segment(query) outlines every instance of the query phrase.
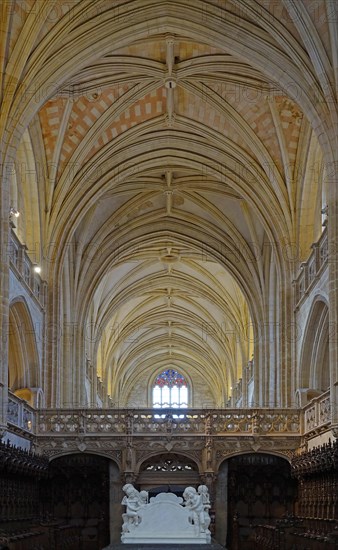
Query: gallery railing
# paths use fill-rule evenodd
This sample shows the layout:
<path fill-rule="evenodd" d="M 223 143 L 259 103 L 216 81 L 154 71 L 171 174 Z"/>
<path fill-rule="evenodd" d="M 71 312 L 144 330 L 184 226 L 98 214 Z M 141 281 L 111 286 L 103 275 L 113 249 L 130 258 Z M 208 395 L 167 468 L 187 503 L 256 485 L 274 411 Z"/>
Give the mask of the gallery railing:
<path fill-rule="evenodd" d="M 212 434 L 216 436 L 228 434 L 245 435 L 288 435 L 293 436 L 300 435 L 301 415 L 300 411 L 296 409 L 233 409 L 213 410 L 181 409 L 139 409 L 135 410 L 89 409 L 78 410 L 64 409 L 50 409 L 37 412 L 36 435 L 71 435 L 76 433 L 95 434 L 131 434 L 136 435 L 173 433 L 179 435 L 201 435 Z"/>
<path fill-rule="evenodd" d="M 35 424 L 36 412 L 33 408 L 28 405 L 26 401 L 22 399 L 11 393 L 9 393 L 8 397 L 7 416 L 7 420 L 10 426 L 29 432 L 34 433 L 35 431 Z"/>
<path fill-rule="evenodd" d="M 328 264 L 328 236 L 327 229 L 326 226 L 319 240 L 312 245 L 312 251 L 307 261 L 303 262 L 299 273 L 294 283 L 295 291 L 295 303 L 297 306 L 308 291 L 313 283 L 320 274 L 321 270 Z"/>
<path fill-rule="evenodd" d="M 303 423 L 304 421 L 303 431 L 305 434 L 318 429 L 323 429 L 330 424 L 331 418 L 330 395 L 330 391 L 327 391 L 319 396 L 311 400 L 311 401 L 303 410 Z"/>
<path fill-rule="evenodd" d="M 47 436 L 83 434 L 101 435 L 122 435 L 126 434 L 141 435 L 161 435 L 169 433 L 180 435 L 212 435 L 216 436 L 233 435 L 299 436 L 329 429 L 331 420 L 330 393 L 327 391 L 314 399 L 302 409 L 293 408 L 285 409 L 254 408 L 194 409 L 124 409 L 104 408 L 46 409 L 36 410 L 14 394 L 9 392 L 7 417 L 9 426 L 13 431 L 24 430 L 38 436 Z"/>
<path fill-rule="evenodd" d="M 34 265 L 27 253 L 25 245 L 21 243 L 13 231 L 11 230 L 9 250 L 9 256 L 10 264 L 16 274 L 24 285 L 26 285 L 38 301 L 41 306 L 44 307 L 46 295 L 46 283 L 41 278 L 39 274 L 34 271 Z"/>

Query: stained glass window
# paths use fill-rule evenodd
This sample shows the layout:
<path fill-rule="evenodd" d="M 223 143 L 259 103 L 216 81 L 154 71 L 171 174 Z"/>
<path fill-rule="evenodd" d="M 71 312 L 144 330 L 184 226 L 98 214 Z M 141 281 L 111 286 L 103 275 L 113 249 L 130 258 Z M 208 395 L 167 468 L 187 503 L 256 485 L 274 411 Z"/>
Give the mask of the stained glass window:
<path fill-rule="evenodd" d="M 188 390 L 187 383 L 183 375 L 182 375 L 173 369 L 167 369 L 157 376 L 153 389 L 153 408 L 188 408 Z"/>

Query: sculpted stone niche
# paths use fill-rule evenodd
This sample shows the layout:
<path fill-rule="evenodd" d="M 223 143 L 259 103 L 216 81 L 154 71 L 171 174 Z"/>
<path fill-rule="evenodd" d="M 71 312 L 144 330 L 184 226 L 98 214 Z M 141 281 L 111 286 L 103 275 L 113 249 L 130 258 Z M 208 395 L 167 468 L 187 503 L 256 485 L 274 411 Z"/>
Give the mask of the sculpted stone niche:
<path fill-rule="evenodd" d="M 125 495 L 121 503 L 127 508 L 122 516 L 123 520 L 121 539 L 122 543 L 185 544 L 207 544 L 211 542 L 211 537 L 209 528 L 210 522 L 209 510 L 210 506 L 210 501 L 207 486 L 199 485 L 197 492 L 194 487 L 186 487 L 182 497 L 178 497 L 173 493 L 160 493 L 148 501 L 148 493 L 144 491 L 139 491 L 131 484 L 126 484 L 123 488 Z"/>

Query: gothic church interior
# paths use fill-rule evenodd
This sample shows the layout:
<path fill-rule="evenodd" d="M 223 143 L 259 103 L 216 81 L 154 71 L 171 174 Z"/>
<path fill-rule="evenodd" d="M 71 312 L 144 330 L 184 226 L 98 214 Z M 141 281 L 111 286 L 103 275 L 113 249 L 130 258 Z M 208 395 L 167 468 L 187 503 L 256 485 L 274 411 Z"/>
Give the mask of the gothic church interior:
<path fill-rule="evenodd" d="M 1 259 L 0 464 L 0 542 L 11 549 L 102 549 L 121 540 L 122 486 L 128 482 L 155 495 L 160 489 L 181 494 L 186 486 L 208 485 L 211 501 L 211 532 L 214 540 L 229 550 L 337 548 L 338 542 L 338 259 L 337 177 L 338 173 L 338 3 L 334 0 L 2 0 L 0 4 Z"/>

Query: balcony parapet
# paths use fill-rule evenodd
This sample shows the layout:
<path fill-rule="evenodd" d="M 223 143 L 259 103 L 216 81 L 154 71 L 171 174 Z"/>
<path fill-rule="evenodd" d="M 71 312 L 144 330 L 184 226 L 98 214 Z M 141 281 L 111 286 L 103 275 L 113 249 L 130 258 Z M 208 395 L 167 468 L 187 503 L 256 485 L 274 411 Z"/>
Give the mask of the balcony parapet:
<path fill-rule="evenodd" d="M 111 437 L 140 436 L 162 437 L 168 435 L 189 437 L 204 436 L 220 437 L 235 436 L 243 436 L 304 437 L 308 438 L 329 430 L 331 425 L 330 391 L 328 391 L 313 399 L 303 408 L 274 409 L 270 408 L 233 408 L 211 409 L 148 409 L 80 408 L 48 409 L 35 410 L 22 399 L 10 393 L 8 404 L 8 426 L 10 431 L 39 437 L 73 437 L 78 435 Z"/>
<path fill-rule="evenodd" d="M 35 409 L 30 406 L 26 401 L 18 397 L 12 393 L 9 393 L 8 397 L 7 416 L 7 420 L 9 427 L 15 432 L 20 432 L 34 434 L 35 432 L 35 427 L 36 413 Z"/>
<path fill-rule="evenodd" d="M 262 435 L 271 436 L 299 436 L 301 428 L 300 409 L 226 409 L 221 410 L 199 409 L 122 409 L 118 410 L 106 409 L 45 409 L 37 412 L 36 435 L 71 436 L 78 433 L 89 435 L 105 435 L 162 436 L 168 433 L 184 436 L 208 435 L 219 436 L 229 435 L 244 436 Z"/>
<path fill-rule="evenodd" d="M 331 420 L 331 413 L 330 394 L 329 390 L 319 396 L 312 399 L 303 409 L 303 420 L 304 424 L 303 429 L 303 433 L 306 434 L 314 433 L 324 431 L 330 426 Z"/>
<path fill-rule="evenodd" d="M 324 269 L 328 264 L 328 236 L 327 227 L 325 227 L 319 240 L 312 245 L 312 251 L 307 261 L 303 262 L 298 275 L 294 282 L 295 303 L 297 308 L 300 306 L 302 301 L 308 294 L 315 282 L 319 277 Z"/>
<path fill-rule="evenodd" d="M 41 308 L 45 308 L 46 296 L 46 282 L 42 280 L 39 274 L 34 271 L 34 265 L 26 251 L 26 246 L 20 242 L 13 230 L 12 229 L 10 236 L 9 254 L 10 266 L 12 270 L 22 284 L 26 287 L 28 291 L 37 301 Z"/>

